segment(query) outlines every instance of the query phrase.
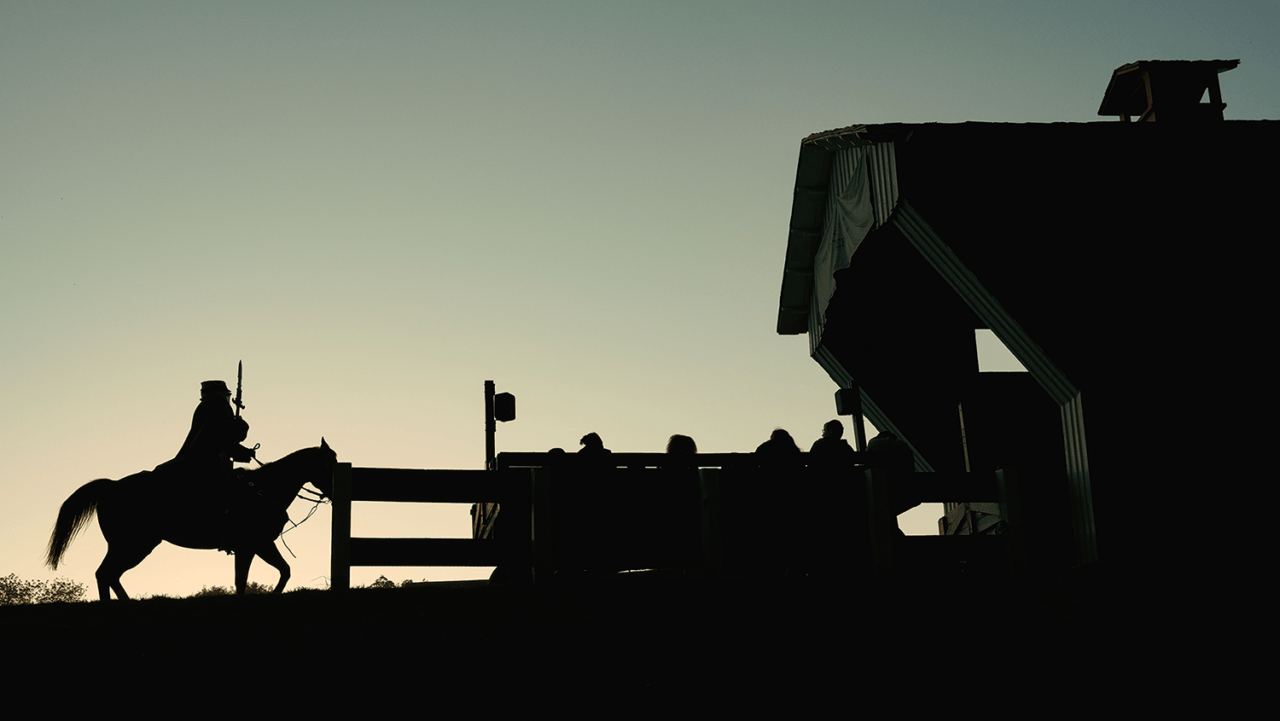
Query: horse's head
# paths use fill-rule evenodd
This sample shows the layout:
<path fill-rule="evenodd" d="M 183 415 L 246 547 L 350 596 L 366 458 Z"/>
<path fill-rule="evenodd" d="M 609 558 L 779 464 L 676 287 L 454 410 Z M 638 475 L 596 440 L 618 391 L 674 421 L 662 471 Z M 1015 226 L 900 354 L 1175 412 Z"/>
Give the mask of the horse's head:
<path fill-rule="evenodd" d="M 321 445 L 318 449 L 323 470 L 316 475 L 313 479 L 309 479 L 313 486 L 320 490 L 325 497 L 333 497 L 333 485 L 332 474 L 337 462 L 335 453 L 322 436 Z"/>
<path fill-rule="evenodd" d="M 336 454 L 322 438 L 321 446 L 304 449 L 292 453 L 277 461 L 265 464 L 259 469 L 252 471 L 262 482 L 270 484 L 291 499 L 302 485 L 309 483 L 321 491 L 324 496 L 333 497 L 333 471 L 336 465 Z"/>

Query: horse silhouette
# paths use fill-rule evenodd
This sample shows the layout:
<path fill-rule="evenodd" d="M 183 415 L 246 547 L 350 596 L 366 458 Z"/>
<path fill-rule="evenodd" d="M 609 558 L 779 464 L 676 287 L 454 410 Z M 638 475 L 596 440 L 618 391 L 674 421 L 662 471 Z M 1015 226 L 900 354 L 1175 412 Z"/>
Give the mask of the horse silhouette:
<path fill-rule="evenodd" d="M 95 573 L 101 601 L 109 600 L 112 589 L 121 600 L 129 598 L 119 580 L 123 573 L 137 566 L 162 540 L 190 549 L 224 549 L 234 552 L 236 593 L 244 593 L 251 563 L 255 554 L 281 572 L 275 593 L 282 592 L 290 576 L 290 568 L 274 544 L 287 521 L 287 509 L 303 485 L 309 482 L 327 496 L 332 496 L 332 472 L 337 456 L 322 438 L 321 447 L 304 449 L 244 474 L 244 492 L 237 493 L 231 514 L 224 503 L 210 502 L 208 496 L 218 494 L 193 482 L 164 473 L 144 471 L 119 480 L 97 479 L 82 486 L 62 504 L 48 545 L 46 563 L 55 570 L 73 539 L 97 512 L 101 531 L 108 543 L 108 552 Z"/>

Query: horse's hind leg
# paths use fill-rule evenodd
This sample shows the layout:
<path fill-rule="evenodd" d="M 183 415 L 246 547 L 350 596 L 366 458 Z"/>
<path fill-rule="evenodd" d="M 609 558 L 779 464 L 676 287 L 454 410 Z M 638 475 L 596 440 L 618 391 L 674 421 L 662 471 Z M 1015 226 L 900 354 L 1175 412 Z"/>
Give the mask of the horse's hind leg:
<path fill-rule="evenodd" d="M 254 557 L 253 551 L 243 547 L 234 549 L 235 582 L 236 594 L 241 595 L 245 593 L 248 579 L 248 573 Z"/>
<path fill-rule="evenodd" d="M 122 574 L 138 565 L 159 544 L 158 540 L 154 542 L 138 542 L 126 544 L 119 543 L 109 544 L 107 554 L 95 574 L 97 581 L 101 601 L 110 600 L 110 590 L 114 590 L 119 599 L 125 600 L 129 598 L 120 581 Z"/>
<path fill-rule="evenodd" d="M 119 578 L 128 567 L 123 564 L 120 553 L 116 553 L 113 547 L 109 547 L 108 553 L 100 565 L 95 574 L 101 601 L 109 601 L 111 597 L 111 590 L 115 589 L 118 599 L 127 600 L 128 596 L 125 592 Z"/>
<path fill-rule="evenodd" d="M 104 559 L 104 563 L 96 570 L 96 576 L 99 593 L 100 601 L 109 601 L 111 596 L 111 589 L 113 585 L 116 587 L 118 598 L 127 600 L 128 596 L 123 592 L 123 588 L 119 583 L 119 572 L 110 577 L 108 567 Z"/>
<path fill-rule="evenodd" d="M 290 570 L 288 565 L 275 547 L 274 542 L 268 542 L 260 546 L 243 548 L 235 550 L 235 578 L 237 594 L 244 594 L 247 588 L 249 567 L 256 555 L 280 571 L 281 576 L 274 592 L 281 593 L 290 576 Z"/>
<path fill-rule="evenodd" d="M 277 585 L 274 590 L 274 593 L 281 593 L 285 587 L 291 575 L 290 567 L 278 550 L 274 542 L 272 541 L 264 544 L 260 547 L 256 549 L 256 555 L 275 568 L 280 572 L 280 578 Z"/>

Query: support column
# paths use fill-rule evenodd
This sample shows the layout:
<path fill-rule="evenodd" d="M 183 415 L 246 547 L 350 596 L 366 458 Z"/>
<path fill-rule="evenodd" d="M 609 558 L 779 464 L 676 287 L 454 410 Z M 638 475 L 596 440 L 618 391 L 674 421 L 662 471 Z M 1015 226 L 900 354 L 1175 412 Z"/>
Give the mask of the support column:
<path fill-rule="evenodd" d="M 334 469 L 333 480 L 331 555 L 330 590 L 347 591 L 350 587 L 350 560 L 352 494 L 351 489 L 352 463 L 337 463 Z"/>

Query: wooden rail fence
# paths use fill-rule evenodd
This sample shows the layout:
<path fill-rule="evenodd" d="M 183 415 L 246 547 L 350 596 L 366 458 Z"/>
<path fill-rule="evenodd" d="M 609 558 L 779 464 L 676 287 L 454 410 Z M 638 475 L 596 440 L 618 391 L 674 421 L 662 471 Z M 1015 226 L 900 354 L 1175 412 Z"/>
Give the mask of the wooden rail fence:
<path fill-rule="evenodd" d="M 392 469 L 354 467 L 349 463 L 338 463 L 334 473 L 333 522 L 331 560 L 331 588 L 344 590 L 350 588 L 350 568 L 354 566 L 531 566 L 532 538 L 527 521 L 530 517 L 530 471 L 517 469 L 503 471 Z M 438 538 L 389 538 L 351 537 L 351 504 L 357 501 L 440 503 L 465 503 L 498 502 L 509 511 L 511 532 L 503 538 L 444 539 Z M 520 518 L 527 520 L 521 529 Z"/>
<path fill-rule="evenodd" d="M 989 474 L 895 473 L 887 468 L 856 464 L 844 472 L 798 466 L 782 469 L 762 465 L 754 454 L 609 454 L 589 458 L 548 453 L 504 453 L 497 456 L 497 470 L 422 470 L 359 468 L 340 462 L 334 474 L 332 588 L 349 589 L 352 566 L 495 566 L 505 568 L 510 580 L 541 580 L 560 572 L 684 567 L 719 573 L 750 567 L 840 571 L 868 563 L 882 572 L 926 559 L 945 562 L 976 554 L 998 555 L 1009 569 L 1020 569 L 1026 564 L 1017 476 L 1011 469 Z M 472 539 L 351 538 L 351 505 L 355 500 L 476 504 Z M 905 497 L 914 502 L 984 501 L 998 504 L 1007 530 L 1000 536 L 900 536 L 895 522 Z M 876 463 L 877 455 L 859 452 L 854 463 Z"/>

